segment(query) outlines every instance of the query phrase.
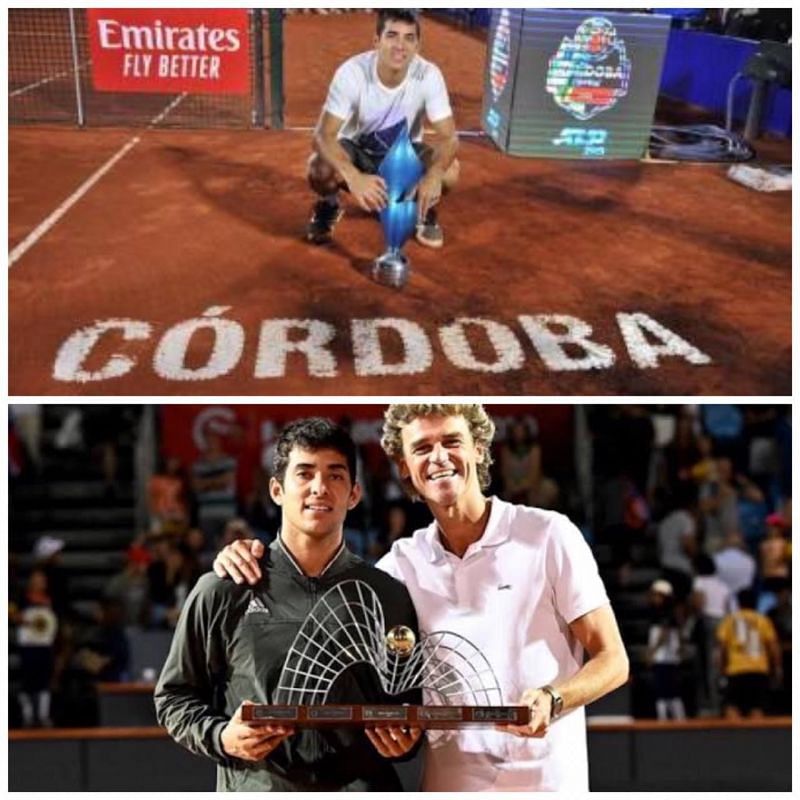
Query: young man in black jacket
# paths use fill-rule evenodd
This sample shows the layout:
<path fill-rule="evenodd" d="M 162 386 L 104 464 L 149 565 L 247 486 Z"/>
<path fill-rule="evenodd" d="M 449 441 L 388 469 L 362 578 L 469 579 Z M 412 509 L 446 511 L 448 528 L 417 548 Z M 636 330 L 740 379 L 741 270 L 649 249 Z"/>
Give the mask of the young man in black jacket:
<path fill-rule="evenodd" d="M 253 586 L 238 585 L 209 574 L 202 577 L 185 604 L 155 694 L 158 720 L 181 746 L 219 762 L 217 790 L 263 791 L 312 790 L 393 791 L 402 788 L 389 757 L 401 757 L 412 750 L 422 734 L 417 730 L 394 729 L 367 732 L 356 729 L 294 730 L 285 726 L 250 725 L 242 720 L 242 707 L 249 703 L 273 703 L 285 659 L 297 634 L 316 602 L 331 588 L 346 581 L 359 580 L 369 585 L 381 602 L 387 631 L 402 624 L 417 632 L 417 620 L 409 594 L 398 581 L 365 564 L 344 546 L 343 527 L 346 514 L 360 501 L 361 491 L 356 481 L 356 448 L 347 433 L 326 420 L 312 419 L 292 424 L 282 434 L 275 452 L 275 475 L 269 488 L 273 499 L 281 508 L 283 527 L 263 558 L 263 579 Z M 331 685 L 327 703 L 415 702 L 416 698 L 385 696 L 374 671 L 350 669 Z"/>

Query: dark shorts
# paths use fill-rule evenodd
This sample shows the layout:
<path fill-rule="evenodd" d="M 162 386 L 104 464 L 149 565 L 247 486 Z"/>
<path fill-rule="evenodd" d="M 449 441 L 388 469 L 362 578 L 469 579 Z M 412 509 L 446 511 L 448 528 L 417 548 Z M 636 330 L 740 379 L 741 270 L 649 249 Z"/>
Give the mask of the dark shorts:
<path fill-rule="evenodd" d="M 22 689 L 27 693 L 35 693 L 49 689 L 52 681 L 54 666 L 54 648 L 47 646 L 25 646 L 19 648 L 21 667 L 21 673 Z"/>
<path fill-rule="evenodd" d="M 747 673 L 729 677 L 725 697 L 726 704 L 734 707 L 744 714 L 748 714 L 754 709 L 764 710 L 766 706 L 769 685 L 767 675 L 760 673 Z"/>
<path fill-rule="evenodd" d="M 652 670 L 654 685 L 656 699 L 669 699 L 681 697 L 680 686 L 680 666 L 677 664 L 654 664 Z"/>
<path fill-rule="evenodd" d="M 377 174 L 385 153 L 376 153 L 360 146 L 357 143 L 350 140 L 342 139 L 340 143 L 350 157 L 351 161 L 358 170 L 365 174 L 373 175 Z M 424 162 L 432 153 L 432 148 L 424 143 L 412 143 L 417 154 Z"/>

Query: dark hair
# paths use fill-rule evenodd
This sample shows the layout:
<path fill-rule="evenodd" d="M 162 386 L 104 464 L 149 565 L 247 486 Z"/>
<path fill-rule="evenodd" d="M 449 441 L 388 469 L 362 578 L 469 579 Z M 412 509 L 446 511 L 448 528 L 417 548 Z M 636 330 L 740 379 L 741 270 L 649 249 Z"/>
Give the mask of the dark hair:
<path fill-rule="evenodd" d="M 740 608 L 745 609 L 755 609 L 757 602 L 756 592 L 751 588 L 747 588 L 738 592 L 737 598 Z"/>
<path fill-rule="evenodd" d="M 356 476 L 356 447 L 350 435 L 342 428 L 329 419 L 319 418 L 309 418 L 294 422 L 286 426 L 279 436 L 273 460 L 273 475 L 282 485 L 292 450 L 295 447 L 313 452 L 323 449 L 332 449 L 346 458 L 351 481 L 355 484 Z"/>
<path fill-rule="evenodd" d="M 698 574 L 702 576 L 710 576 L 716 574 L 716 565 L 713 559 L 707 553 L 700 553 L 695 560 L 695 567 Z"/>
<path fill-rule="evenodd" d="M 697 485 L 691 482 L 681 480 L 674 494 L 673 510 L 686 510 L 690 511 L 698 506 L 699 493 Z"/>
<path fill-rule="evenodd" d="M 379 11 L 377 22 L 377 36 L 381 37 L 386 27 L 387 23 L 391 21 L 407 23 L 415 25 L 418 39 L 421 34 L 421 29 L 419 15 L 419 11 L 412 9 L 384 9 Z"/>

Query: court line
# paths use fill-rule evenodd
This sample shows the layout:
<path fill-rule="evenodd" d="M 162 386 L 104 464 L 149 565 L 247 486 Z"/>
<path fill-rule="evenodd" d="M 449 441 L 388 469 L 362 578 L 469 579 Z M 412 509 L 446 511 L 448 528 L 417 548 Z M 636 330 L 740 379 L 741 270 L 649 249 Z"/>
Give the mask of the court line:
<path fill-rule="evenodd" d="M 9 253 L 8 269 L 57 224 L 57 223 L 79 200 L 134 147 L 141 141 L 141 136 L 136 136 L 123 145 L 113 156 L 94 173 L 68 198 L 62 203 L 21 242 Z M 164 119 L 188 94 L 183 93 L 172 101 L 155 117 L 148 123 L 147 130 L 152 129 Z"/>
<path fill-rule="evenodd" d="M 168 114 L 188 96 L 188 92 L 183 92 L 170 103 L 166 107 L 163 111 L 151 120 L 147 127 L 149 129 L 153 128 L 165 119 Z"/>
<path fill-rule="evenodd" d="M 49 76 L 36 82 L 19 88 L 9 93 L 9 98 L 12 98 L 56 80 L 64 77 L 73 74 L 73 69 L 69 69 L 51 76 Z M 82 69 L 90 64 L 90 61 L 84 63 L 79 66 L 79 69 Z"/>
<path fill-rule="evenodd" d="M 138 136 L 129 141 L 69 197 L 60 205 L 21 242 L 9 253 L 9 268 L 46 234 L 100 179 L 141 140 Z"/>

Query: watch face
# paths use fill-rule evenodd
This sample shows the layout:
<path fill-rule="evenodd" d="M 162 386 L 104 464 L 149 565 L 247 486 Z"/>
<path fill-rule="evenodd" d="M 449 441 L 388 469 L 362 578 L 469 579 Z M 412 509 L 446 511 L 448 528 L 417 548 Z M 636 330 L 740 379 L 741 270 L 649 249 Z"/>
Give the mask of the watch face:
<path fill-rule="evenodd" d="M 563 699 L 557 691 L 551 687 L 544 687 L 544 691 L 551 697 L 551 719 L 555 719 L 561 712 L 563 707 Z"/>

